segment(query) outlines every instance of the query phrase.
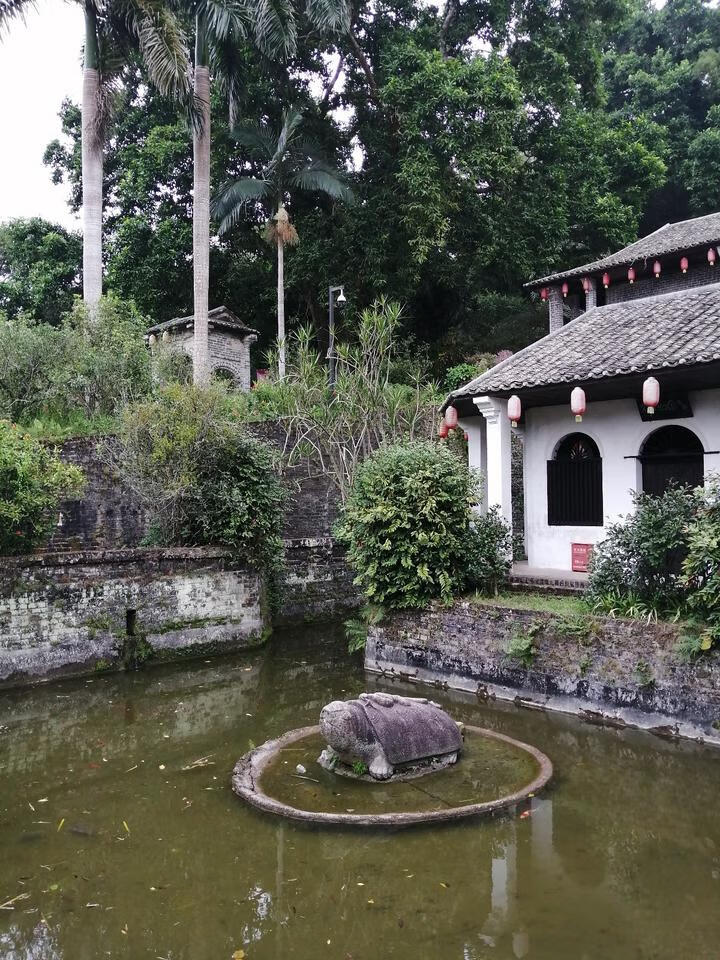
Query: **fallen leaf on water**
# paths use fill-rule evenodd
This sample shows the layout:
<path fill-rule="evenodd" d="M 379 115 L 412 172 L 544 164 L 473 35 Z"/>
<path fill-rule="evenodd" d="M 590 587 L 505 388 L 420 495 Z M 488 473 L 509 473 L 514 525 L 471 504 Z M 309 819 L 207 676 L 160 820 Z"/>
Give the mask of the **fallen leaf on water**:
<path fill-rule="evenodd" d="M 374 899 L 368 899 L 367 903 L 369 904 L 373 904 L 375 903 Z"/>
<path fill-rule="evenodd" d="M 122 823 L 125 830 L 129 835 L 130 833 L 130 829 L 126 821 L 124 820 L 123 819 Z"/>
<path fill-rule="evenodd" d="M 244 950 L 238 948 L 232 955 L 232 960 L 243 960 L 246 956 Z"/>
<path fill-rule="evenodd" d="M 21 893 L 10 899 L 1 904 L 0 905 L 0 910 L 14 910 L 14 904 L 20 901 L 26 900 L 30 897 L 30 893 Z"/>
<path fill-rule="evenodd" d="M 442 887 L 447 889 L 449 886 L 450 885 L 445 882 L 440 882 L 440 884 Z"/>
<path fill-rule="evenodd" d="M 65 818 L 62 818 L 59 822 L 57 829 L 57 832 L 60 832 L 65 822 Z"/>

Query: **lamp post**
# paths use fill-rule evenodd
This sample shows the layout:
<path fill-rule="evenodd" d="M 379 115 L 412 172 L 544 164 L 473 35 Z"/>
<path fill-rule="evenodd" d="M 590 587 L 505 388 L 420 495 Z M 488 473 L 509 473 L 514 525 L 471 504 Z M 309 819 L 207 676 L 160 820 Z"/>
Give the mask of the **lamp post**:
<path fill-rule="evenodd" d="M 335 386 L 336 376 L 335 330 L 334 306 L 335 308 L 335 294 L 338 293 L 337 302 L 340 306 L 345 303 L 346 299 L 342 285 L 329 287 L 329 340 L 327 356 L 329 363 L 328 383 L 331 388 Z"/>

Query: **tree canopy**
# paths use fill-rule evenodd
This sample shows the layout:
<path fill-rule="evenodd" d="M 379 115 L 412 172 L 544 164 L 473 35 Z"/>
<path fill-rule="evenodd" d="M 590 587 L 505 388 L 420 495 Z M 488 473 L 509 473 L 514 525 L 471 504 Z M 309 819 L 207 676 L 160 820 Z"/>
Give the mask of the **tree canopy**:
<path fill-rule="evenodd" d="M 279 128 L 283 110 L 294 104 L 304 112 L 307 133 L 333 164 L 345 169 L 358 202 L 348 209 L 316 194 L 298 194 L 288 209 L 304 243 L 288 255 L 285 275 L 288 317 L 324 329 L 328 284 L 344 283 L 350 316 L 382 295 L 405 303 L 406 333 L 429 344 L 439 368 L 468 359 L 478 352 L 517 349 L 538 336 L 545 324 L 539 305 L 521 290 L 527 279 L 601 256 L 666 222 L 719 208 L 720 194 L 714 175 L 720 152 L 720 10 L 702 0 L 670 0 L 660 10 L 645 0 L 450 0 L 434 6 L 415 0 L 390 0 L 380 9 L 366 1 L 353 3 L 349 30 L 326 40 L 306 22 L 299 24 L 296 53 L 289 66 L 267 61 L 249 47 L 236 51 L 241 79 L 233 95 L 234 118 Z M 190 127 L 177 108 L 147 87 L 140 67 L 125 71 L 124 106 L 115 119 L 106 159 L 107 287 L 159 321 L 191 311 L 192 163 Z M 211 246 L 211 307 L 223 303 L 262 333 L 260 347 L 268 346 L 274 331 L 274 264 L 259 231 L 269 212 L 259 204 Z M 228 137 L 228 103 L 220 88 L 213 95 L 212 185 L 259 174 L 257 157 Z M 46 158 L 56 179 L 69 178 L 76 207 L 79 201 L 79 114 L 68 102 L 62 109 L 64 140 L 49 145 Z"/>

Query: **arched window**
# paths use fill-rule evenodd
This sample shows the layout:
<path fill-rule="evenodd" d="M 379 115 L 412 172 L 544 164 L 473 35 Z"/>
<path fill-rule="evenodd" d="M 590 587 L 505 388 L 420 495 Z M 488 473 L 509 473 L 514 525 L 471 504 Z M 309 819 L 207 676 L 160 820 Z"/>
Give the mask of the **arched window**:
<path fill-rule="evenodd" d="M 563 438 L 557 446 L 553 459 L 547 462 L 548 524 L 552 525 L 569 526 L 603 526 L 602 460 L 596 443 L 587 435 L 580 433 L 572 433 Z"/>
<path fill-rule="evenodd" d="M 704 484 L 704 453 L 702 443 L 692 431 L 682 426 L 670 425 L 656 430 L 648 436 L 641 449 L 640 456 L 642 467 L 642 484 L 643 492 L 654 495 L 661 495 L 671 483 L 695 487 Z"/>
<path fill-rule="evenodd" d="M 235 386 L 236 380 L 234 373 L 227 368 L 219 367 L 212 370 L 212 378 L 222 383 L 231 388 Z"/>

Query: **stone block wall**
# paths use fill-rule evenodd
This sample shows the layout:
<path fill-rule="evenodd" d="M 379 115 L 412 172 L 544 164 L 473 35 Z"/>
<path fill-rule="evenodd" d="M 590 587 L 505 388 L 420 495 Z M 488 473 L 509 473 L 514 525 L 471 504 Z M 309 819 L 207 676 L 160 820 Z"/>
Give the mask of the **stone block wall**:
<path fill-rule="evenodd" d="M 299 622 L 340 617 L 348 614 L 360 605 L 360 593 L 353 583 L 354 576 L 346 561 L 344 550 L 330 537 L 289 540 L 285 542 L 285 577 L 279 588 L 279 608 L 272 621 L 279 625 L 291 625 Z"/>
<path fill-rule="evenodd" d="M 615 725 L 630 724 L 652 729 L 663 734 L 692 736 L 720 742 L 720 653 L 714 652 L 688 664 L 675 651 L 680 629 L 672 625 L 589 617 L 566 619 L 545 613 L 491 604 L 458 601 L 452 608 L 435 607 L 425 612 L 397 612 L 369 631 L 365 662 L 367 670 L 408 677 L 418 682 L 441 684 L 473 692 L 484 698 L 495 695 L 533 706 L 583 714 L 588 719 Z M 522 641 L 532 643 L 533 653 L 527 665 L 507 651 Z"/>
<path fill-rule="evenodd" d="M 243 649 L 263 643 L 269 629 L 263 586 L 257 573 L 232 563 L 226 551 L 203 548 L 174 548 L 158 550 L 125 550 L 68 554 L 56 553 L 4 559 L 0 573 L 0 684 L 20 683 L 64 673 L 80 673 L 127 662 L 201 655 L 207 651 Z"/>

